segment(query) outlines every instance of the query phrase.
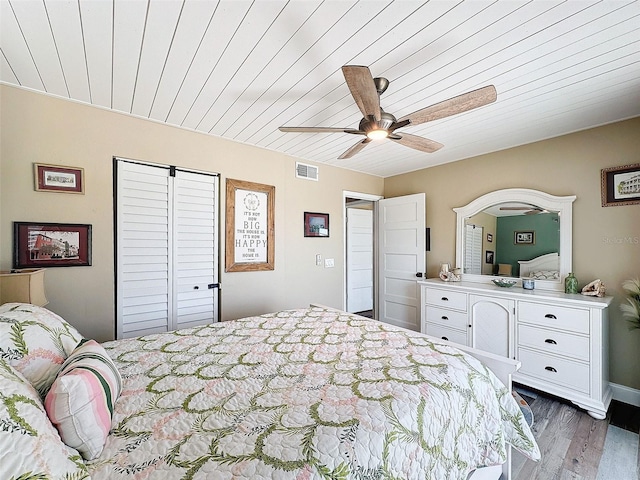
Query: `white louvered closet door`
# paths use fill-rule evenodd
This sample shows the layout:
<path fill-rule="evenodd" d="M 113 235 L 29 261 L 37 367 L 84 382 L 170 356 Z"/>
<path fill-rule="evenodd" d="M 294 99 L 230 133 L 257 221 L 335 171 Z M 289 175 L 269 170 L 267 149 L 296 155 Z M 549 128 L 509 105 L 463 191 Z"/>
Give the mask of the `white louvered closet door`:
<path fill-rule="evenodd" d="M 174 188 L 173 230 L 174 234 L 174 289 L 176 293 L 174 307 L 175 329 L 184 328 L 208 323 L 217 318 L 218 304 L 218 278 L 217 207 L 218 177 L 177 170 L 175 175 Z"/>
<path fill-rule="evenodd" d="M 472 225 L 465 225 L 465 239 L 464 262 L 464 273 L 473 274 L 482 274 L 482 251 L 483 229 L 484 228 Z"/>
<path fill-rule="evenodd" d="M 184 171 L 168 167 L 149 165 L 117 159 L 116 272 L 116 338 L 127 338 L 218 321 L 218 204 L 219 180 L 217 176 Z"/>

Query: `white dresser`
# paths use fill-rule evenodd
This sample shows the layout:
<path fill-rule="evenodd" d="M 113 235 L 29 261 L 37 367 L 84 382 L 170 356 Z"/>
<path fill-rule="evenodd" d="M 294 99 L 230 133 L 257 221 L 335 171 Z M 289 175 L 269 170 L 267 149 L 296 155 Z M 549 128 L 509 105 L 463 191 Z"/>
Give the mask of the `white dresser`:
<path fill-rule="evenodd" d="M 513 377 L 514 381 L 569 400 L 587 411 L 592 417 L 600 419 L 605 417 L 612 395 L 608 380 L 608 324 L 607 309 L 613 298 L 609 297 L 600 298 L 542 290 L 525 290 L 518 286 L 507 289 L 488 284 L 469 282 L 446 283 L 436 278 L 419 282 L 421 295 L 421 331 L 433 336 L 519 360 L 523 366 Z"/>

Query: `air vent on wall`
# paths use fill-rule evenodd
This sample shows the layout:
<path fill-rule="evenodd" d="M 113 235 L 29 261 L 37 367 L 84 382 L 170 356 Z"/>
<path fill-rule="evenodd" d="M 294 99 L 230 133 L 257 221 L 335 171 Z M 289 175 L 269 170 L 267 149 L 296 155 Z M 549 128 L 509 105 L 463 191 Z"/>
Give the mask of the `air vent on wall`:
<path fill-rule="evenodd" d="M 310 180 L 318 181 L 318 167 L 297 162 L 296 163 L 296 178 L 302 178 Z"/>

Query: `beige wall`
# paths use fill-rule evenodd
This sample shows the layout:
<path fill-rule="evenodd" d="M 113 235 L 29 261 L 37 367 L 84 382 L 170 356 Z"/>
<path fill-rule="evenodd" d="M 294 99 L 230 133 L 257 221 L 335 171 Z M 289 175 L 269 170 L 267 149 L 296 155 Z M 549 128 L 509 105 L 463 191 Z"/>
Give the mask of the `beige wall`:
<path fill-rule="evenodd" d="M 610 310 L 611 381 L 640 389 L 640 330 L 629 331 L 619 312 L 622 280 L 640 275 L 640 206 L 600 207 L 600 169 L 639 162 L 640 145 L 640 118 L 391 178 L 383 179 L 320 165 L 320 182 L 297 180 L 294 175 L 294 159 L 280 154 L 6 86 L 0 86 L 0 269 L 11 268 L 12 235 L 11 221 L 45 221 L 93 224 L 93 266 L 48 269 L 45 279 L 50 308 L 72 322 L 87 336 L 103 341 L 114 337 L 114 307 L 112 156 L 118 156 L 221 173 L 223 182 L 226 177 L 276 185 L 276 271 L 222 274 L 222 316 L 226 319 L 305 305 L 312 301 L 342 308 L 343 296 L 343 257 L 342 190 L 346 190 L 395 196 L 426 191 L 427 205 L 427 226 L 431 227 L 431 250 L 428 254 L 428 276 L 436 276 L 439 263 L 455 261 L 455 216 L 452 210 L 489 191 L 511 187 L 534 188 L 558 195 L 577 195 L 574 205 L 573 266 L 581 285 L 600 277 L 616 300 Z M 33 191 L 33 162 L 69 165 L 85 168 L 86 195 L 74 195 Z M 302 237 L 302 217 L 305 210 L 331 213 L 331 237 L 327 239 Z M 315 266 L 315 253 L 336 260 L 333 270 Z"/>
<path fill-rule="evenodd" d="M 613 382 L 640 390 L 640 330 L 629 331 L 618 309 L 622 298 L 621 281 L 640 276 L 640 205 L 601 207 L 600 173 L 603 168 L 638 163 L 640 159 L 640 117 L 630 120 L 465 160 L 385 179 L 385 198 L 413 193 L 426 192 L 427 204 L 427 226 L 431 228 L 431 250 L 427 255 L 429 277 L 437 276 L 438 265 L 443 262 L 455 263 L 455 215 L 452 208 L 462 206 L 481 195 L 499 189 L 515 187 L 537 189 L 556 195 L 577 195 L 573 210 L 573 269 L 581 286 L 597 278 L 602 279 L 614 301 L 610 309 L 610 375 Z"/>
<path fill-rule="evenodd" d="M 294 174 L 295 160 L 285 155 L 205 135 L 38 94 L 12 87 L 0 86 L 1 107 L 0 190 L 0 269 L 11 269 L 13 221 L 85 223 L 93 225 L 93 259 L 91 267 L 53 268 L 47 270 L 45 280 L 50 309 L 67 319 L 86 336 L 102 341 L 114 338 L 114 278 L 112 156 L 116 156 L 221 173 L 223 189 L 225 177 L 274 185 L 276 206 L 275 221 L 276 253 L 275 270 L 267 272 L 242 272 L 222 274 L 222 318 L 228 319 L 283 309 L 300 307 L 315 302 L 341 308 L 343 304 L 343 190 L 380 195 L 383 189 L 383 179 L 329 166 L 319 166 L 319 182 L 297 179 Z M 85 168 L 86 195 L 75 195 L 33 191 L 33 162 L 76 166 Z M 304 210 L 330 213 L 330 238 L 303 238 L 303 214 Z M 335 268 L 315 267 L 316 253 L 335 260 Z"/>

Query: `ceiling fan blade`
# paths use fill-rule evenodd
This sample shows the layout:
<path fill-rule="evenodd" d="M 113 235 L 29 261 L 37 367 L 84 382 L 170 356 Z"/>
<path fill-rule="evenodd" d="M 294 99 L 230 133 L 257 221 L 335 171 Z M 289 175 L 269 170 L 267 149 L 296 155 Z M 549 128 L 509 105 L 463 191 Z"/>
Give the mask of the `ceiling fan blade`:
<path fill-rule="evenodd" d="M 467 111 L 492 103 L 497 99 L 497 93 L 494 86 L 490 85 L 449 99 L 439 103 L 430 106 L 412 113 L 399 119 L 398 122 L 408 120 L 414 125 L 436 120 Z"/>
<path fill-rule="evenodd" d="M 367 138 L 365 138 L 365 139 L 357 143 L 351 147 L 337 158 L 340 159 L 345 159 L 350 158 L 361 151 L 367 144 L 371 142 L 371 139 Z"/>
<path fill-rule="evenodd" d="M 313 133 L 358 133 L 365 134 L 365 132 L 360 132 L 359 130 L 348 128 L 319 127 L 287 127 L 283 126 L 278 129 L 283 132 Z"/>
<path fill-rule="evenodd" d="M 368 67 L 364 66 L 353 66 L 347 65 L 342 67 L 344 77 L 352 95 L 358 107 L 366 119 L 372 115 L 377 122 L 381 119 L 380 100 L 372 75 Z"/>
<path fill-rule="evenodd" d="M 438 142 L 421 137 L 409 134 L 403 132 L 401 135 L 401 138 L 387 137 L 390 139 L 407 147 L 422 151 L 428 153 L 432 153 L 443 147 L 443 144 L 438 143 Z"/>

